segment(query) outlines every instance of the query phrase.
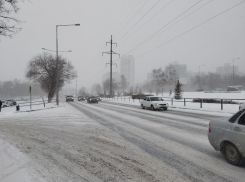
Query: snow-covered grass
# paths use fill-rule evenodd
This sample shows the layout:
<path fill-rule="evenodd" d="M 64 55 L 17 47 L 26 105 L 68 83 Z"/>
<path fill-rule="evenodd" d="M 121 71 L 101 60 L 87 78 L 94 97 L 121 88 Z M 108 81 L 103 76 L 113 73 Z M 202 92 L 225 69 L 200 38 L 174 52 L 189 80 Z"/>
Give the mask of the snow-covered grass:
<path fill-rule="evenodd" d="M 0 116 L 3 115 L 7 115 L 5 116 L 11 115 L 15 113 L 25 113 L 37 111 L 46 109 L 50 109 L 54 108 L 59 107 L 63 107 L 64 105 L 63 101 L 60 102 L 59 106 L 57 106 L 55 102 L 54 101 L 50 103 L 45 102 L 45 108 L 44 105 L 41 98 L 33 100 L 31 108 L 30 105 L 30 101 L 19 101 L 18 100 L 17 105 L 19 105 L 19 111 L 16 110 L 16 106 L 12 106 L 3 108 L 1 109 Z"/>
<path fill-rule="evenodd" d="M 171 99 L 175 96 L 174 95 L 173 93 L 170 97 L 168 93 L 164 93 L 163 95 L 160 94 L 157 96 L 164 97 L 165 101 L 168 101 L 169 103 L 170 108 L 175 108 L 184 109 L 192 111 L 198 110 L 199 111 L 207 111 L 227 113 L 236 113 L 239 109 L 239 104 L 223 104 L 223 110 L 221 110 L 221 103 L 201 103 L 196 103 L 192 102 L 193 98 L 204 98 L 225 99 L 231 99 L 229 100 L 236 99 L 240 99 L 238 100 L 233 100 L 238 103 L 242 103 L 245 102 L 245 91 L 240 92 L 242 93 L 214 93 L 194 92 L 186 92 L 182 93 L 183 99 L 179 100 Z M 109 98 L 103 98 L 103 100 L 113 102 L 125 104 L 135 105 L 140 106 L 140 100 L 136 99 L 133 100 L 131 97 L 127 96 L 125 97 L 116 97 L 108 99 Z M 184 98 L 188 98 L 189 99 L 185 99 L 185 106 L 184 103 Z M 156 94 L 151 94 L 154 95 Z"/>

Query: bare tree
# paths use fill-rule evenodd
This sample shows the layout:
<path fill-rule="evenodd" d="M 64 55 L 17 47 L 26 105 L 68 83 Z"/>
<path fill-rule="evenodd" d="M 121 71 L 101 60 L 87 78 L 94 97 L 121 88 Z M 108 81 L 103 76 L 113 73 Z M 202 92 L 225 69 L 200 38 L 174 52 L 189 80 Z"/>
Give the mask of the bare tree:
<path fill-rule="evenodd" d="M 160 92 L 161 92 L 163 96 L 163 92 L 164 90 L 163 88 L 166 83 L 168 83 L 168 79 L 167 75 L 163 72 L 162 68 L 158 68 L 160 69 L 153 69 L 152 74 L 154 84 L 155 82 L 156 92 L 157 96 L 159 93 Z"/>
<path fill-rule="evenodd" d="M 169 64 L 166 69 L 166 78 L 168 79 L 166 79 L 169 86 L 170 91 L 169 89 L 170 94 L 171 96 L 172 90 L 172 85 L 173 85 L 177 84 L 178 78 L 179 80 L 178 75 L 173 65 L 171 64 Z"/>
<path fill-rule="evenodd" d="M 20 22 L 20 20 L 11 15 L 14 13 L 17 13 L 19 9 L 18 6 L 18 0 L 0 0 L 0 36 L 11 37 L 21 30 L 21 29 L 18 25 Z"/>
<path fill-rule="evenodd" d="M 48 102 L 51 102 L 52 98 L 54 97 L 56 85 L 56 58 L 51 54 L 47 53 L 43 53 L 43 54 L 38 55 L 31 59 L 28 65 L 26 76 L 28 78 L 36 83 L 39 83 L 42 89 L 47 93 L 48 93 Z M 66 61 L 66 59 L 59 56 L 58 61 L 59 72 L 58 79 L 58 89 L 60 89 L 63 87 L 65 82 L 68 82 L 75 78 L 76 74 L 74 70 L 74 68 L 71 63 Z"/>
<path fill-rule="evenodd" d="M 106 79 L 108 80 L 103 81 L 102 85 L 103 85 L 104 92 L 105 94 L 108 90 L 108 94 L 110 90 L 110 79 Z M 116 89 L 117 91 L 119 87 L 118 84 L 115 79 L 112 79 L 112 92 L 115 93 Z"/>
<path fill-rule="evenodd" d="M 120 85 L 120 89 L 121 89 L 123 94 L 124 94 L 124 90 L 127 88 L 128 84 L 126 77 L 123 75 L 121 75 L 119 85 Z"/>

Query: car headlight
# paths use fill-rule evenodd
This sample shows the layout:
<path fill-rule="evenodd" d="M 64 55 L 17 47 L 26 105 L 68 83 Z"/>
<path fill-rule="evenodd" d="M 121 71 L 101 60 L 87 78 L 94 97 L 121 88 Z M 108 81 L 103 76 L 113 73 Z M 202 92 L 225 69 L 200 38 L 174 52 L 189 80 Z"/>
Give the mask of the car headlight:
<path fill-rule="evenodd" d="M 155 105 L 159 105 L 157 102 Z"/>

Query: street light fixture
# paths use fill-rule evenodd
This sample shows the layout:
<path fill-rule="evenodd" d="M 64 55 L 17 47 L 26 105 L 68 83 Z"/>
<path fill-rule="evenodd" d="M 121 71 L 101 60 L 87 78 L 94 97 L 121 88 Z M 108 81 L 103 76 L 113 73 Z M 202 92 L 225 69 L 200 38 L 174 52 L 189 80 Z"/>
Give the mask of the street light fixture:
<path fill-rule="evenodd" d="M 201 88 L 201 82 L 200 71 L 200 67 L 202 66 L 206 66 L 204 65 L 199 65 L 199 78 L 200 90 Z"/>
<path fill-rule="evenodd" d="M 56 25 L 56 104 L 59 105 L 59 97 L 58 93 L 59 95 L 58 82 L 58 76 L 59 72 L 58 63 L 58 51 L 59 53 L 58 48 L 58 27 L 61 26 L 80 26 L 80 24 L 70 24 L 66 25 Z"/>
<path fill-rule="evenodd" d="M 234 83 L 234 61 L 239 59 L 241 58 L 235 58 L 231 61 L 233 61 L 233 86 L 235 86 Z"/>

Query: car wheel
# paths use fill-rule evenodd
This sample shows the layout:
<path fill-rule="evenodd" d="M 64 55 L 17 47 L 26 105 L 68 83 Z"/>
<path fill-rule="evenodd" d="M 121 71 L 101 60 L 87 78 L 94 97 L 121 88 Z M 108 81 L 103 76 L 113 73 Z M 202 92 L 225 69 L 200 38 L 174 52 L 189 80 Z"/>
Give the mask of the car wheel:
<path fill-rule="evenodd" d="M 144 109 L 145 109 L 144 105 L 142 104 L 141 103 L 141 108 Z"/>
<path fill-rule="evenodd" d="M 153 105 L 151 105 L 151 110 L 154 111 L 155 109 Z"/>
<path fill-rule="evenodd" d="M 4 105 L 3 108 L 7 107 L 8 106 Z"/>
<path fill-rule="evenodd" d="M 227 162 L 233 165 L 240 166 L 244 164 L 244 160 L 241 155 L 239 151 L 232 143 L 226 142 L 223 147 L 223 149 L 222 153 L 223 153 L 225 158 Z"/>
<path fill-rule="evenodd" d="M 164 108 L 164 110 L 167 110 L 167 108 Z"/>

